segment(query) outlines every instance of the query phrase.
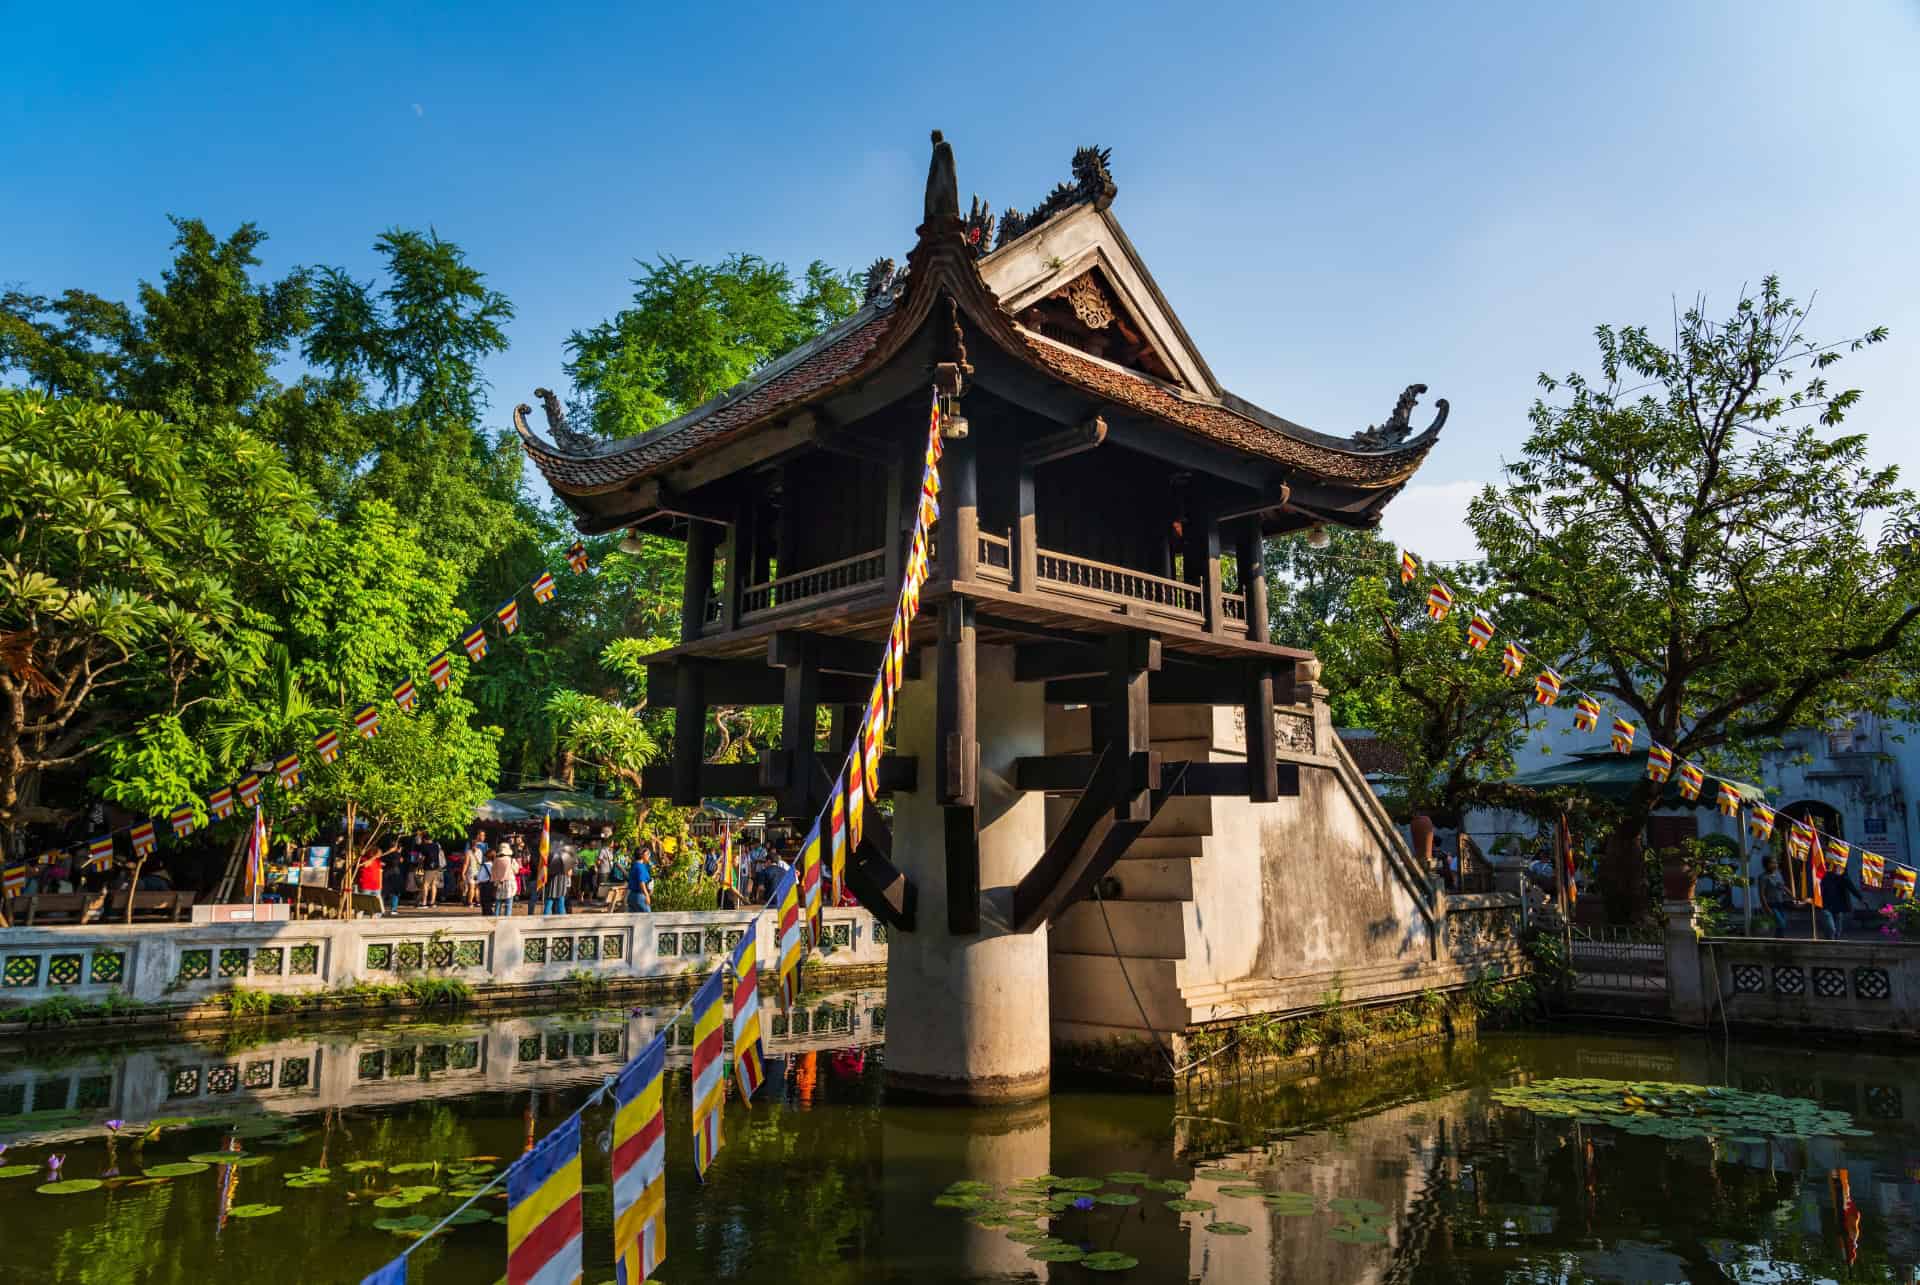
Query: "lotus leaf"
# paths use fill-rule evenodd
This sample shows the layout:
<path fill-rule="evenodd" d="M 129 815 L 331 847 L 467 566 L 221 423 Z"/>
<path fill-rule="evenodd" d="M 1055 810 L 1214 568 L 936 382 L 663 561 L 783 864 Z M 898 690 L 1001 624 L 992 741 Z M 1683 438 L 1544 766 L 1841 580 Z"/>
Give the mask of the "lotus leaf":
<path fill-rule="evenodd" d="M 260 1203 L 251 1203 L 235 1206 L 229 1212 L 231 1217 L 240 1218 L 252 1218 L 270 1216 L 282 1211 L 283 1206 Z"/>
<path fill-rule="evenodd" d="M 1037 1245 L 1028 1250 L 1027 1257 L 1036 1261 L 1065 1263 L 1079 1261 L 1085 1257 L 1085 1252 L 1077 1246 L 1063 1243 L 1056 1245 Z"/>
<path fill-rule="evenodd" d="M 1202 1212 L 1211 1210 L 1215 1208 L 1214 1202 L 1194 1199 L 1177 1199 L 1164 1202 L 1164 1207 L 1175 1212 Z"/>
<path fill-rule="evenodd" d="M 26 1176 L 40 1171 L 40 1166 L 28 1164 L 16 1164 L 0 1167 L 0 1179 L 12 1178 Z"/>
<path fill-rule="evenodd" d="M 373 1225 L 376 1229 L 390 1232 L 418 1234 L 433 1226 L 433 1221 L 423 1215 L 412 1215 L 404 1218 L 381 1218 L 374 1221 Z"/>
<path fill-rule="evenodd" d="M 1133 1171 L 1116 1171 L 1106 1175 L 1106 1182 L 1114 1184 L 1132 1185 L 1143 1184 L 1149 1180 L 1149 1175 L 1143 1172 Z"/>
<path fill-rule="evenodd" d="M 423 1197 L 416 1195 L 410 1195 L 403 1192 L 397 1192 L 389 1195 L 382 1196 L 374 1201 L 375 1207 L 386 1208 L 404 1208 L 418 1203 Z"/>
<path fill-rule="evenodd" d="M 1032 1245 L 1063 1243 L 1055 1240 L 1046 1230 L 1030 1227 L 1019 1227 L 1007 1232 L 1007 1240 Z"/>
<path fill-rule="evenodd" d="M 150 1166 L 145 1171 L 145 1175 L 149 1177 L 169 1178 L 185 1176 L 206 1171 L 210 1168 L 209 1164 L 198 1162 L 177 1162 Z"/>
<path fill-rule="evenodd" d="M 1329 1201 L 1329 1209 L 1335 1213 L 1348 1214 L 1377 1215 L 1385 1213 L 1385 1206 L 1376 1201 L 1362 1198 L 1337 1198 Z"/>
<path fill-rule="evenodd" d="M 1096 1195 L 1093 1199 L 1100 1204 L 1114 1206 L 1132 1206 L 1139 1203 L 1139 1197 L 1129 1193 L 1117 1193 L 1109 1192 Z"/>
<path fill-rule="evenodd" d="M 1242 1185 L 1228 1185 L 1218 1188 L 1219 1194 L 1227 1196 L 1246 1198 L 1262 1198 L 1267 1194 L 1264 1189 L 1256 1186 Z"/>
<path fill-rule="evenodd" d="M 196 1153 L 189 1156 L 189 1160 L 199 1163 L 210 1164 L 232 1164 L 245 1157 L 249 1154 L 243 1150 L 220 1151 Z"/>
<path fill-rule="evenodd" d="M 1191 1184 L 1184 1180 L 1176 1179 L 1158 1179 L 1145 1182 L 1140 1184 L 1145 1189 L 1177 1195 L 1185 1194 L 1190 1188 Z"/>
<path fill-rule="evenodd" d="M 98 1189 L 104 1185 L 102 1181 L 95 1179 L 69 1179 L 41 1185 L 36 1189 L 39 1194 L 61 1195 L 81 1193 Z"/>
<path fill-rule="evenodd" d="M 1087 1255 L 1079 1260 L 1079 1265 L 1094 1271 L 1108 1272 L 1128 1270 L 1138 1265 L 1139 1259 L 1116 1251 L 1102 1251 Z"/>
<path fill-rule="evenodd" d="M 435 1162 L 407 1162 L 399 1164 L 389 1166 L 389 1173 L 400 1174 L 415 1172 L 431 1171 L 438 1167 Z"/>
<path fill-rule="evenodd" d="M 933 1203 L 936 1207 L 972 1210 L 983 1203 L 983 1198 L 977 1195 L 966 1194 L 952 1195 L 947 1193 L 934 1197 Z"/>
<path fill-rule="evenodd" d="M 1236 1236 L 1249 1234 L 1251 1229 L 1248 1225 L 1240 1223 L 1223 1221 L 1205 1224 L 1205 1230 L 1211 1233 Z"/>
<path fill-rule="evenodd" d="M 1384 1232 L 1371 1228 L 1364 1228 L 1341 1225 L 1330 1229 L 1327 1233 L 1328 1238 L 1341 1243 L 1357 1244 L 1380 1243 L 1386 1240 Z"/>
<path fill-rule="evenodd" d="M 451 1215 L 448 1220 L 451 1225 L 465 1225 L 490 1221 L 491 1217 L 486 1211 L 475 1208 L 462 1209 Z"/>
<path fill-rule="evenodd" d="M 1103 1180 L 1089 1177 L 1072 1177 L 1055 1180 L 1052 1185 L 1059 1190 L 1086 1192 L 1096 1191 L 1104 1185 Z"/>
<path fill-rule="evenodd" d="M 377 1160 L 356 1160 L 344 1164 L 343 1168 L 349 1172 L 361 1172 L 374 1169 L 384 1168 L 384 1162 Z"/>

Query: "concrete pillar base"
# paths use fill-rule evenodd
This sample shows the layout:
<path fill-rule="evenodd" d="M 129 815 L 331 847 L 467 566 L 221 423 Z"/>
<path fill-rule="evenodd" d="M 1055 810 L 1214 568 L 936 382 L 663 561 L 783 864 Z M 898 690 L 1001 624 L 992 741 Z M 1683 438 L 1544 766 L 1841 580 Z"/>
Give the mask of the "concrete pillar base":
<path fill-rule="evenodd" d="M 1045 1098 L 1050 1094 L 1050 1068 L 1024 1075 L 978 1076 L 964 1079 L 889 1069 L 886 1078 L 888 1101 L 968 1106 L 1012 1105 Z"/>

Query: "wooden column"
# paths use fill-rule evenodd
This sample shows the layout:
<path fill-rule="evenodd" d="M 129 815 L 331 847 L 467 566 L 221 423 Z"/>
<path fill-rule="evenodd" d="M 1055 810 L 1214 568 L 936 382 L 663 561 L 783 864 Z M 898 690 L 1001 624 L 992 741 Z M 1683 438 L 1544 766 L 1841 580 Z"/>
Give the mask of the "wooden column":
<path fill-rule="evenodd" d="M 782 736 L 779 754 L 770 761 L 769 783 L 775 789 L 779 815 L 791 818 L 808 818 L 813 810 L 810 803 L 815 796 L 812 764 L 820 686 L 820 671 L 813 641 L 803 634 L 775 633 L 769 643 L 769 662 L 783 669 Z"/>
<path fill-rule="evenodd" d="M 1209 495 L 1197 488 L 1190 492 L 1184 526 L 1183 563 L 1183 579 L 1199 588 L 1201 593 L 1204 628 L 1211 633 L 1221 632 L 1222 623 L 1220 554 L 1221 550 L 1220 529 L 1216 506 Z"/>
<path fill-rule="evenodd" d="M 704 665 L 699 659 L 687 658 L 678 661 L 675 685 L 675 725 L 673 739 L 672 788 L 671 800 L 675 806 L 695 807 L 702 801 L 701 774 L 704 752 L 706 698 Z"/>
<path fill-rule="evenodd" d="M 942 576 L 957 581 L 973 579 L 978 547 L 978 489 L 976 451 L 970 437 L 946 442 L 942 460 L 941 513 L 938 529 Z"/>
<path fill-rule="evenodd" d="M 1275 683 L 1271 667 L 1266 662 L 1251 662 L 1248 669 L 1244 722 L 1250 800 L 1256 802 L 1273 802 L 1280 797 L 1275 718 Z"/>
<path fill-rule="evenodd" d="M 913 511 L 905 494 L 906 474 L 900 449 L 896 443 L 890 448 L 885 470 L 885 510 L 882 529 L 884 553 L 883 583 L 896 593 L 903 582 L 907 541 L 912 527 Z"/>
<path fill-rule="evenodd" d="M 1106 678 L 1107 699 L 1095 728 L 1114 752 L 1131 758 L 1150 749 L 1149 672 L 1158 665 L 1157 639 L 1147 633 L 1127 632 L 1109 636 L 1109 671 Z M 1150 791 L 1143 789 L 1124 794 L 1114 810 L 1115 819 L 1145 821 L 1152 817 Z"/>
<path fill-rule="evenodd" d="M 1243 526 L 1237 544 L 1240 587 L 1246 601 L 1246 616 L 1249 640 L 1268 643 L 1270 632 L 1268 609 L 1266 571 L 1264 561 L 1264 539 L 1261 533 L 1259 517 L 1248 518 Z"/>
<path fill-rule="evenodd" d="M 699 638 L 705 620 L 708 600 L 712 589 L 715 544 L 721 529 L 702 521 L 689 519 L 686 546 L 681 635 L 684 642 Z"/>
<path fill-rule="evenodd" d="M 1022 460 L 1016 474 L 1014 516 L 1011 534 L 1011 566 L 1014 590 L 1020 593 L 1038 592 L 1037 559 L 1037 528 L 1035 502 L 1035 465 Z"/>
<path fill-rule="evenodd" d="M 742 576 L 742 564 L 746 555 L 744 535 L 749 521 L 750 506 L 744 500 L 735 506 L 735 519 L 727 529 L 722 549 L 725 557 L 722 592 L 721 628 L 726 633 L 737 629 L 740 610 L 740 591 L 747 582 Z"/>
<path fill-rule="evenodd" d="M 944 806 L 974 806 L 976 799 L 975 781 L 977 750 L 977 681 L 973 603 L 954 596 L 940 603 L 936 700 L 935 780 L 936 802 Z"/>
<path fill-rule="evenodd" d="M 794 567 L 794 538 L 799 506 L 794 502 L 793 471 L 791 463 L 780 465 L 779 472 L 781 502 L 777 517 L 773 520 L 771 555 L 778 574 L 784 575 Z"/>

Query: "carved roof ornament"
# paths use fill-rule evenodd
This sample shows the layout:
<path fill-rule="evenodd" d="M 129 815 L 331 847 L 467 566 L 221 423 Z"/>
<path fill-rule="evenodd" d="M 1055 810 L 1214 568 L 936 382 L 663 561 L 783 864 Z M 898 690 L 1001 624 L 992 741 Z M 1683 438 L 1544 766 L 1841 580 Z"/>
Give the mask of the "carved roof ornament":
<path fill-rule="evenodd" d="M 976 257 L 988 253 L 992 247 L 995 224 L 995 218 L 991 205 L 984 203 L 976 193 L 972 198 L 970 210 L 964 221 L 966 242 Z"/>
<path fill-rule="evenodd" d="M 1072 182 L 1057 184 L 1043 202 L 1025 214 L 1010 208 L 1001 216 L 997 248 L 1017 238 L 1031 228 L 1076 205 L 1090 202 L 1096 209 L 1106 210 L 1117 196 L 1117 188 L 1109 168 L 1111 149 L 1087 145 L 1076 150 L 1071 164 Z"/>
<path fill-rule="evenodd" d="M 1412 433 L 1411 415 L 1419 397 L 1428 391 L 1426 384 L 1412 384 L 1405 388 L 1397 401 L 1389 418 L 1383 423 L 1354 434 L 1352 440 L 1361 445 L 1379 447 L 1396 446 L 1406 441 Z M 1434 401 L 1435 417 L 1423 436 L 1438 432 L 1446 421 L 1449 411 L 1449 402 L 1443 398 Z"/>
<path fill-rule="evenodd" d="M 541 403 L 552 441 L 563 449 L 579 452 L 588 450 L 596 445 L 597 438 L 572 430 L 567 423 L 564 410 L 555 394 L 549 389 L 535 388 L 535 396 Z M 528 433 L 525 418 L 531 411 L 531 407 L 523 402 L 514 408 L 513 417 L 516 428 L 524 438 Z"/>
<path fill-rule="evenodd" d="M 866 271 L 864 287 L 864 301 L 871 303 L 881 296 L 892 291 L 899 276 L 896 264 L 893 259 L 884 257 L 875 260 Z"/>
<path fill-rule="evenodd" d="M 1066 298 L 1079 320 L 1090 329 L 1103 330 L 1113 324 L 1115 316 L 1111 303 L 1092 274 L 1088 273 L 1074 279 L 1066 288 Z"/>
<path fill-rule="evenodd" d="M 929 225 L 942 218 L 959 219 L 955 161 L 951 145 L 945 141 L 941 131 L 936 129 L 931 132 L 933 151 L 926 185 L 923 222 Z"/>

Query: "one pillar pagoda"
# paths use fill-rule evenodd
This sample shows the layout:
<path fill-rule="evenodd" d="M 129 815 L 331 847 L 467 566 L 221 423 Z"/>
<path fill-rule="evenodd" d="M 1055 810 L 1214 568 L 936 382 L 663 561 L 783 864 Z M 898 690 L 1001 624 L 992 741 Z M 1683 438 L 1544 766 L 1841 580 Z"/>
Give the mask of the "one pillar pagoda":
<path fill-rule="evenodd" d="M 525 447 L 586 534 L 629 529 L 685 542 L 682 642 L 649 660 L 649 700 L 676 710 L 671 762 L 647 774 L 647 791 L 688 806 L 709 797 L 759 795 L 804 827 L 822 807 L 878 665 L 902 578 L 932 391 L 937 390 L 945 448 L 936 548 L 881 784 L 893 817 L 873 816 L 849 865 L 848 886 L 889 928 L 889 1078 L 900 1087 L 964 1101 L 1013 1100 L 1046 1092 L 1050 1068 L 1048 925 L 1088 896 L 1170 803 L 1201 797 L 1268 803 L 1300 793 L 1300 769 L 1277 750 L 1275 704 L 1290 705 L 1309 654 L 1270 643 L 1262 541 L 1324 526 L 1372 527 L 1433 445 L 1446 410 L 1417 435 L 1407 420 L 1420 386 L 1408 390 L 1387 424 L 1344 439 L 1311 431 L 1235 396 L 1218 383 L 1115 218 L 1107 152 L 1081 148 L 1066 182 L 1033 211 L 1002 216 L 959 206 L 952 148 L 935 132 L 922 221 L 904 269 L 877 262 L 855 314 L 717 398 L 655 429 L 614 441 L 547 443 L 523 429 Z M 781 746 L 748 765 L 702 761 L 709 709 L 738 703 L 781 707 Z M 1157 750 L 1150 712 L 1158 704 L 1231 711 L 1246 730 L 1242 755 Z M 1049 753 L 1050 725 L 1082 725 L 1071 751 Z M 831 712 L 825 744 L 815 733 L 821 707 Z"/>

